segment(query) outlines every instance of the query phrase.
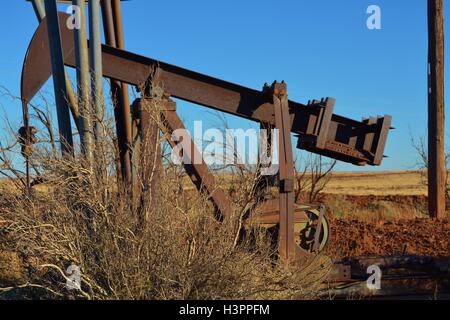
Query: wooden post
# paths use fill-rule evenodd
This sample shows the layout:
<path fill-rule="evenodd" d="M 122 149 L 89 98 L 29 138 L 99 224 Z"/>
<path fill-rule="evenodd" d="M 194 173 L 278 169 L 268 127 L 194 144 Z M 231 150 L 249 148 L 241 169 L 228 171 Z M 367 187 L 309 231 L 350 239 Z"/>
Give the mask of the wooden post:
<path fill-rule="evenodd" d="M 443 0 L 428 0 L 428 25 L 429 51 L 428 55 L 429 65 L 428 112 L 428 195 L 429 211 L 430 217 L 437 219 L 443 219 L 445 216 L 445 201 L 446 175 L 445 152 L 444 140 L 445 120 L 444 95 L 444 11 Z"/>

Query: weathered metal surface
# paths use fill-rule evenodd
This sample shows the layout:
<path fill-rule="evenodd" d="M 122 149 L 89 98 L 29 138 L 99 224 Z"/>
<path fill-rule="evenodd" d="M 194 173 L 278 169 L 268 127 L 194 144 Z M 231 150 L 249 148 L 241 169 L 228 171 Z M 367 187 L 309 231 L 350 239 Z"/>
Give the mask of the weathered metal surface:
<path fill-rule="evenodd" d="M 103 128 L 102 123 L 104 119 L 104 107 L 103 84 L 102 56 L 101 47 L 102 39 L 101 41 L 100 10 L 100 0 L 91 0 L 89 3 L 89 30 L 91 43 L 90 48 L 90 66 L 92 83 L 91 84 L 91 93 L 93 106 L 93 110 L 95 115 L 94 134 L 97 143 L 103 140 Z M 97 145 L 98 151 L 100 149 Z"/>
<path fill-rule="evenodd" d="M 125 141 L 126 145 L 125 154 L 126 159 L 131 158 L 131 154 L 130 149 L 132 136 L 131 131 L 131 117 L 129 95 L 128 90 L 128 86 L 125 82 L 120 83 L 120 88 L 121 94 L 119 95 L 120 101 L 120 105 L 122 109 L 122 115 L 123 127 L 125 131 Z M 112 1 L 112 8 L 113 18 L 114 32 L 116 39 L 116 47 L 123 50 L 124 48 L 124 38 L 122 17 L 121 10 L 121 5 L 120 0 L 104 0 L 107 1 Z"/>
<path fill-rule="evenodd" d="M 313 252 L 319 253 L 320 241 L 320 236 L 322 229 L 322 223 L 324 219 L 325 212 L 325 208 L 323 204 L 322 206 L 321 204 L 319 213 L 320 211 L 319 217 L 317 222 L 316 231 L 314 237 Z"/>
<path fill-rule="evenodd" d="M 113 101 L 114 113 L 115 117 L 118 142 L 121 175 L 124 181 L 130 183 L 132 179 L 130 152 L 131 136 L 128 135 L 126 126 L 127 118 L 125 109 L 127 109 L 129 113 L 129 107 L 127 108 L 128 100 L 123 97 L 123 91 L 120 82 L 112 77 L 110 77 L 111 89 L 111 94 Z M 101 1 L 101 7 L 103 19 L 103 24 L 106 44 L 112 47 L 117 47 L 117 40 L 115 28 L 113 8 L 111 0 Z M 103 60 L 103 71 L 106 64 Z"/>
<path fill-rule="evenodd" d="M 79 7 L 80 11 L 80 24 L 79 28 L 75 28 L 74 33 L 76 64 L 78 99 L 78 104 L 80 115 L 80 136 L 81 150 L 86 160 L 87 167 L 92 169 L 93 165 L 93 133 L 92 120 L 93 116 L 91 108 L 90 89 L 89 55 L 88 55 L 85 6 L 85 0 L 73 0 L 72 4 Z"/>
<path fill-rule="evenodd" d="M 73 139 L 70 119 L 69 108 L 67 101 L 67 87 L 64 66 L 64 62 L 58 18 L 56 3 L 50 0 L 45 0 L 46 17 L 45 22 L 48 26 L 46 38 L 51 58 L 51 69 L 52 71 L 58 122 L 61 150 L 63 156 L 73 153 Z M 26 98 L 21 101 L 31 101 Z"/>
<path fill-rule="evenodd" d="M 74 91 L 73 90 L 71 82 L 66 72 L 65 77 L 67 92 L 67 96 L 71 112 L 78 131 L 80 131 L 79 124 L 79 116 L 78 107 Z M 43 4 L 43 0 L 31 0 L 38 22 L 40 23 L 44 20 L 46 15 L 44 6 Z"/>
<path fill-rule="evenodd" d="M 346 259 L 342 261 L 335 263 L 334 267 L 328 278 L 327 288 L 324 292 L 324 296 L 347 299 L 350 298 L 401 298 L 410 299 L 419 296 L 424 298 L 438 299 L 450 295 L 450 258 L 441 258 L 411 255 L 399 255 L 397 256 L 381 257 L 377 256 L 355 257 Z M 367 272 L 367 268 L 373 265 L 379 266 L 382 272 L 380 285 L 380 289 L 369 288 L 366 281 L 370 275 Z"/>
<path fill-rule="evenodd" d="M 326 221 L 322 210 L 317 214 L 315 232 L 308 234 L 307 249 L 301 250 L 296 237 L 294 225 L 305 222 L 308 226 L 312 220 L 306 213 L 296 209 L 294 202 L 294 167 L 291 140 L 291 131 L 299 135 L 298 147 L 310 151 L 344 161 L 360 165 L 379 165 L 382 159 L 387 135 L 391 125 L 391 118 L 387 116 L 360 122 L 333 114 L 335 101 L 331 98 L 314 101 L 305 106 L 288 100 L 286 83 L 276 83 L 271 86 L 265 86 L 262 91 L 257 91 L 108 46 L 102 46 L 102 63 L 103 75 L 112 79 L 113 96 L 117 95 L 121 107 L 115 108 L 122 172 L 127 181 L 132 182 L 130 149 L 132 144 L 130 113 L 127 107 L 125 88 L 120 82 L 131 84 L 144 92 L 143 96 L 154 97 L 150 94 L 156 86 L 164 91 L 161 101 L 153 101 L 149 98 L 143 98 L 136 101 L 134 105 L 139 122 L 141 155 L 148 144 L 153 146 L 158 128 L 149 120 L 148 103 L 162 103 L 160 114 L 163 123 L 162 128 L 171 146 L 175 149 L 183 141 L 183 166 L 198 190 L 206 193 L 212 201 L 220 219 L 232 217 L 233 209 L 224 192 L 218 185 L 177 114 L 175 104 L 169 97 L 174 97 L 259 122 L 265 127 L 278 129 L 279 163 L 278 181 L 279 197 L 266 203 L 266 209 L 258 218 L 260 223 L 278 225 L 279 248 L 280 259 L 293 262 L 308 255 L 312 251 L 318 252 L 322 245 L 321 238 L 322 221 Z M 50 76 L 50 56 L 46 48 L 47 42 L 43 34 L 47 23 L 43 21 L 33 38 L 28 55 L 33 56 L 24 71 L 22 81 L 24 101 L 31 99 Z M 114 23 L 115 18 L 121 19 L 117 1 L 102 1 L 106 43 L 115 46 L 123 46 L 123 36 L 120 24 Z M 73 32 L 61 25 L 62 53 L 65 65 L 73 67 L 77 65 L 74 50 Z M 144 191 L 150 189 L 146 183 L 150 178 L 144 169 L 143 179 Z M 251 210 L 265 208 L 265 204 L 260 203 Z M 263 179 L 262 185 L 267 184 L 273 180 Z M 184 130 L 183 136 L 178 136 L 178 129 Z M 38 66 L 34 57 L 41 61 Z M 256 217 L 249 213 L 251 219 Z"/>
<path fill-rule="evenodd" d="M 162 127 L 169 144 L 178 152 L 186 172 L 198 190 L 208 196 L 216 209 L 216 217 L 220 220 L 231 217 L 233 212 L 232 205 L 221 188 L 216 184 L 215 179 L 176 113 L 176 103 L 164 97 L 156 99 L 144 98 L 136 100 L 133 104 L 134 114 L 139 121 L 140 139 L 140 153 L 149 148 L 154 148 L 156 117 L 155 113 L 161 112 Z M 307 235 L 303 234 L 312 222 L 308 213 L 313 208 L 309 206 L 302 207 L 294 206 L 292 183 L 283 183 L 279 185 L 280 195 L 278 199 L 262 200 L 250 213 L 248 218 L 244 223 L 246 227 L 258 224 L 270 228 L 278 225 L 279 251 L 281 259 L 294 262 L 306 256 L 312 251 L 319 252 L 325 246 L 328 236 L 328 223 L 324 223 L 324 231 L 327 235 L 321 238 L 321 229 L 316 227 L 311 237 L 306 238 Z M 285 152 L 291 148 L 284 135 L 280 139 L 280 164 L 279 181 L 293 180 L 293 161 L 292 152 Z M 287 97 L 285 92 L 281 96 L 284 100 L 284 116 L 281 103 L 279 107 L 278 128 L 290 139 L 289 131 L 281 123 L 287 119 Z M 325 221 L 323 207 L 318 216 L 318 226 L 322 226 L 321 220 Z M 148 176 L 143 175 L 143 182 L 144 189 L 148 188 Z M 279 98 L 279 89 L 275 95 Z M 307 245 L 310 241 L 315 245 Z M 149 170 L 144 168 L 144 172 Z M 294 225 L 298 226 L 295 230 Z"/>
<path fill-rule="evenodd" d="M 165 126 L 165 135 L 172 148 L 182 151 L 182 155 L 183 159 L 182 164 L 186 172 L 198 190 L 207 194 L 211 199 L 216 209 L 217 216 L 220 220 L 232 217 L 232 207 L 224 192 L 216 183 L 214 177 L 205 163 L 201 154 L 192 140 L 176 112 L 176 105 L 174 101 L 167 100 L 161 108 L 162 120 Z M 143 133 L 149 131 L 150 122 L 146 114 L 146 104 L 151 105 L 151 100 L 139 99 L 134 102 L 134 107 L 144 120 L 141 124 L 141 129 Z M 181 129 L 184 133 L 182 137 L 176 136 L 175 131 Z M 180 142 L 185 146 L 189 146 L 190 150 L 177 147 Z"/>
<path fill-rule="evenodd" d="M 169 94 L 173 97 L 232 114 L 254 121 L 275 125 L 273 105 L 264 93 L 188 70 L 107 46 L 103 46 L 103 75 L 108 77 L 140 87 L 145 87 L 150 79 L 155 83 L 160 83 Z M 320 110 L 317 106 L 307 106 L 289 100 L 289 113 L 291 132 L 299 134 L 300 141 L 297 147 L 313 152 L 347 162 L 359 165 L 380 165 L 391 120 L 390 116 L 383 117 L 383 126 L 369 124 L 353 120 L 333 114 L 328 125 L 326 140 L 323 144 L 323 133 L 319 131 L 317 135 L 321 136 L 319 147 L 314 142 L 307 139 L 309 134 L 308 129 L 312 122 L 318 122 Z M 36 74 L 32 76 L 27 73 L 24 81 L 33 80 L 25 94 L 24 98 L 32 97 L 48 78 L 50 69 L 45 63 L 32 71 Z M 74 58 L 71 52 L 73 48 L 73 42 L 70 31 L 63 27 L 62 34 L 65 64 L 69 66 L 74 66 Z M 43 42 L 39 50 L 33 50 L 30 54 L 39 56 L 42 61 L 49 60 L 47 51 Z M 40 41 L 42 30 L 45 26 L 40 26 L 32 41 Z M 372 143 L 368 151 L 364 147 L 367 137 L 372 137 Z M 313 127 L 324 127 L 327 121 L 325 117 L 325 123 Z"/>
<path fill-rule="evenodd" d="M 44 18 L 45 16 L 45 9 L 42 0 L 32 0 L 31 2 L 37 18 L 40 23 Z"/>
<path fill-rule="evenodd" d="M 138 207 L 145 205 L 153 207 L 157 207 L 159 202 L 158 193 L 163 172 L 163 168 L 160 138 L 160 129 L 158 120 L 158 113 L 151 109 L 141 105 L 140 100 L 136 100 L 132 106 L 133 113 L 132 150 L 132 163 L 133 167 L 132 186 L 133 187 L 132 194 L 133 203 Z M 137 210 L 139 225 L 142 227 L 147 220 L 146 210 Z"/>
<path fill-rule="evenodd" d="M 278 144 L 279 170 L 278 174 L 279 188 L 279 246 L 279 254 L 281 259 L 288 261 L 294 261 L 296 257 L 296 246 L 294 238 L 294 207 L 295 203 L 293 183 L 294 179 L 294 169 L 290 131 L 291 125 L 289 117 L 289 109 L 286 84 L 274 82 L 270 88 L 267 87 L 264 89 L 265 93 L 271 95 L 274 108 L 275 120 L 275 127 L 278 131 Z"/>

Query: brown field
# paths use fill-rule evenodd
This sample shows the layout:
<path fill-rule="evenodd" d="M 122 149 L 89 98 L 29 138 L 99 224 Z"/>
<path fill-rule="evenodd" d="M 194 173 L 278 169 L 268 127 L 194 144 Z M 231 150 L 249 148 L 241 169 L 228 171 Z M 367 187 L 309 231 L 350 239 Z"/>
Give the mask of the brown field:
<path fill-rule="evenodd" d="M 226 262 L 229 270 L 251 270 L 255 267 L 254 256 L 244 250 L 238 260 L 223 259 L 228 251 L 216 249 L 233 246 L 234 237 L 227 234 L 229 228 L 217 229 L 213 220 L 210 229 L 194 219 L 210 217 L 204 199 L 193 192 L 192 184 L 177 175 L 161 185 L 165 190 L 158 195 L 158 206 L 149 207 L 148 231 L 132 232 L 136 213 L 116 200 L 109 204 L 112 213 L 105 219 L 103 208 L 97 206 L 104 193 L 99 192 L 97 197 L 83 197 L 87 193 L 70 184 L 64 184 L 53 192 L 43 184 L 36 189 L 38 196 L 31 207 L 29 201 L 18 196 L 16 203 L 5 199 L 0 205 L 0 298 L 23 298 L 23 291 L 9 291 L 15 286 L 35 281 L 41 286 L 51 286 L 52 290 L 61 289 L 46 278 L 55 275 L 51 270 L 41 270 L 42 265 L 60 265 L 67 267 L 69 261 L 76 261 L 87 253 L 93 256 L 99 252 L 106 257 L 99 268 L 97 259 L 87 259 L 82 269 L 90 271 L 89 278 L 99 289 L 91 294 L 90 298 L 105 299 L 118 296 L 125 298 L 161 298 L 146 292 L 122 292 L 123 282 L 133 288 L 145 287 L 141 280 L 157 271 L 147 269 L 155 263 L 152 255 L 141 261 L 141 250 L 128 243 L 143 243 L 150 248 L 164 248 L 166 264 L 156 263 L 165 275 L 173 271 L 173 265 L 184 265 L 183 257 L 190 252 L 192 241 L 203 241 L 212 245 L 199 245 L 195 267 L 189 274 L 187 287 L 193 281 L 203 282 L 203 275 L 223 277 L 222 272 L 216 272 Z M 450 219 L 439 223 L 427 217 L 426 187 L 423 182 L 421 173 L 416 171 L 395 171 L 391 172 L 344 172 L 334 173 L 328 186 L 319 196 L 317 201 L 326 204 L 328 219 L 330 223 L 330 239 L 323 258 L 328 261 L 363 255 L 380 255 L 385 256 L 402 253 L 443 257 L 450 256 Z M 235 297 L 234 292 L 240 292 L 244 279 L 236 278 L 224 288 L 206 287 L 199 297 Z M 66 204 L 67 196 L 83 201 L 83 205 L 93 210 L 94 225 L 104 232 L 95 233 L 95 241 L 89 237 L 90 231 L 83 212 L 78 210 L 79 205 L 71 209 Z M 267 260 L 269 269 L 257 273 L 259 278 L 248 278 L 245 287 L 252 288 L 253 283 L 272 283 L 276 278 L 260 278 L 272 268 L 271 260 Z M 115 287 L 108 293 L 95 282 L 98 277 L 112 277 Z M 14 182 L 0 179 L 0 195 L 5 195 L 13 189 Z M 179 293 L 169 282 L 170 293 L 174 298 L 186 297 L 183 284 Z M 31 297 L 46 298 L 47 291 L 29 292 Z M 205 272 L 204 261 L 217 263 Z M 184 215 L 183 206 L 194 210 L 192 215 Z M 117 265 L 118 260 L 122 266 L 109 275 L 110 268 Z M 226 176 L 222 188 L 227 189 L 231 186 Z M 116 236 L 126 240 L 120 243 L 110 240 Z M 68 236 L 77 246 L 66 246 Z M 239 193 L 230 194 L 231 198 L 239 197 Z M 184 184 L 184 191 L 177 188 L 180 184 Z M 135 270 L 126 274 L 121 270 Z M 280 292 L 290 293 L 281 287 Z M 315 282 L 310 291 L 315 292 Z M 141 266 L 136 269 L 137 260 Z M 186 228 L 187 223 L 194 229 Z"/>
<path fill-rule="evenodd" d="M 405 253 L 436 256 L 450 256 L 450 220 L 439 222 L 434 221 L 428 218 L 427 207 L 427 188 L 424 182 L 424 173 L 417 171 L 386 171 L 384 172 L 340 172 L 334 173 L 328 185 L 319 197 L 319 201 L 325 203 L 328 209 L 328 215 L 331 221 L 331 231 L 332 237 L 328 251 L 330 255 L 334 254 L 339 257 L 348 256 L 371 255 L 390 255 L 398 253 Z"/>
<path fill-rule="evenodd" d="M 377 196 L 396 195 L 426 195 L 427 189 L 423 179 L 423 172 L 417 171 L 383 171 L 381 172 L 338 172 L 334 173 L 330 182 L 324 191 L 326 193 L 344 195 L 373 195 Z"/>

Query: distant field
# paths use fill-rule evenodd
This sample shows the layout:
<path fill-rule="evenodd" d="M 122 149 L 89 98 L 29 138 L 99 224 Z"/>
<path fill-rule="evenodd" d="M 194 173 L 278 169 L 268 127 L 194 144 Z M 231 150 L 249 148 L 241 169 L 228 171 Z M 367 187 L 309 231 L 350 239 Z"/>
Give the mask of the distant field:
<path fill-rule="evenodd" d="M 415 171 L 383 171 L 381 172 L 337 172 L 333 173 L 331 180 L 324 191 L 324 193 L 342 195 L 376 195 L 380 196 L 391 195 L 427 195 L 427 189 L 423 181 L 422 173 Z M 0 188 L 9 188 L 12 184 L 5 179 L 0 179 Z M 195 189 L 186 177 L 186 190 Z"/>
<path fill-rule="evenodd" d="M 427 191 L 426 185 L 423 182 L 423 177 L 421 172 L 415 171 L 386 171 L 384 172 L 338 172 L 334 173 L 330 182 L 324 191 L 326 193 L 335 194 L 358 195 L 426 195 Z"/>

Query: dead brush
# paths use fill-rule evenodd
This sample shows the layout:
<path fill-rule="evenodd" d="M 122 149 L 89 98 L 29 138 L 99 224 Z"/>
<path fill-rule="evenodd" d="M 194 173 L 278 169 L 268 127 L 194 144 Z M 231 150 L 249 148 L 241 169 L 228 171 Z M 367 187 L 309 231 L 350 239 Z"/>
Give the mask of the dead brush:
<path fill-rule="evenodd" d="M 231 222 L 220 223 L 214 218 L 213 209 L 204 195 L 183 191 L 184 174 L 180 167 L 164 163 L 159 173 L 161 177 L 156 188 L 147 188 L 138 200 L 117 186 L 115 176 L 117 159 L 115 155 L 113 135 L 107 135 L 96 155 L 107 168 L 109 175 L 99 177 L 95 170 L 86 169 L 82 156 L 62 159 L 44 148 L 36 148 L 32 158 L 32 166 L 45 184 L 26 197 L 16 191 L 2 196 L 0 204 L 0 250 L 18 252 L 27 271 L 27 281 L 0 290 L 0 299 L 12 293 L 24 298 L 53 299 L 57 298 L 96 299 L 301 299 L 316 298 L 331 267 L 331 261 L 319 255 L 301 268 L 279 264 L 273 259 L 274 249 L 269 238 L 262 230 L 256 228 L 251 239 L 238 237 L 239 229 Z M 248 182 L 258 180 L 249 174 L 241 174 L 246 183 L 234 182 L 234 193 L 238 194 L 236 216 L 240 218 L 256 193 Z M 69 278 L 66 271 L 72 263 L 81 268 L 81 290 L 68 290 L 66 283 Z"/>

